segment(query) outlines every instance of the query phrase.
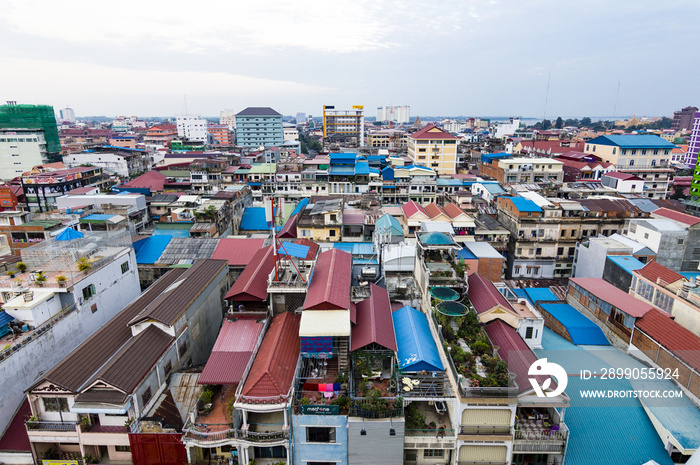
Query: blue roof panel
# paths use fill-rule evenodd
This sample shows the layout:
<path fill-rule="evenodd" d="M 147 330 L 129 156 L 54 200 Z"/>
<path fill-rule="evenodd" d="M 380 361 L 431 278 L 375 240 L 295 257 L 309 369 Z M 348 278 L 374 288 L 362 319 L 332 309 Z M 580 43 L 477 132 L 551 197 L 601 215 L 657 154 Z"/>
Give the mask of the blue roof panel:
<path fill-rule="evenodd" d="M 400 222 L 395 218 L 389 214 L 386 214 L 376 220 L 375 225 L 375 231 L 382 232 L 387 232 L 393 236 L 403 236 L 404 234 Z"/>
<path fill-rule="evenodd" d="M 590 145 L 614 145 L 623 148 L 653 148 L 672 149 L 677 147 L 676 145 L 656 135 L 605 135 L 590 140 L 585 144 Z"/>
<path fill-rule="evenodd" d="M 266 221 L 265 214 L 265 207 L 246 207 L 241 220 L 240 230 L 267 230 L 271 227 L 270 223 Z"/>
<path fill-rule="evenodd" d="M 155 264 L 160 257 L 167 246 L 170 242 L 173 236 L 164 234 L 160 235 L 152 235 L 144 240 L 134 243 L 134 247 L 136 255 L 137 264 Z"/>
<path fill-rule="evenodd" d="M 307 255 L 309 250 L 309 246 L 294 243 L 290 242 L 285 242 L 278 252 L 279 254 L 305 259 Z"/>
<path fill-rule="evenodd" d="M 574 344 L 579 345 L 594 345 L 605 346 L 610 344 L 600 327 L 583 315 L 570 305 L 566 304 L 541 304 L 542 308 L 553 317 L 565 326 Z"/>
<path fill-rule="evenodd" d="M 518 197 L 512 197 L 510 198 L 515 207 L 521 212 L 542 212 L 541 208 L 531 200 L 522 197 L 516 196 Z"/>
<path fill-rule="evenodd" d="M 355 165 L 355 175 L 369 175 L 369 166 L 368 161 L 362 160 L 364 161 L 358 161 Z"/>
<path fill-rule="evenodd" d="M 426 315 L 412 307 L 406 306 L 394 312 L 392 316 L 398 349 L 398 363 L 401 370 L 409 372 L 426 371 L 444 371 L 439 355 L 435 341 L 432 337 Z"/>
<path fill-rule="evenodd" d="M 477 259 L 477 257 L 467 248 L 465 247 L 463 248 L 457 252 L 457 257 L 463 259 L 467 260 L 468 259 Z"/>
<path fill-rule="evenodd" d="M 290 216 L 290 217 L 300 212 L 307 207 L 309 202 L 309 198 L 302 198 L 304 199 L 300 200 L 292 212 Z"/>
<path fill-rule="evenodd" d="M 352 166 L 331 166 L 329 171 L 329 175 L 341 175 L 350 176 L 355 174 L 355 168 Z"/>
<path fill-rule="evenodd" d="M 534 305 L 534 303 L 544 301 L 558 301 L 559 299 L 547 288 L 525 288 L 524 290 L 528 300 Z"/>
<path fill-rule="evenodd" d="M 3 310 L 4 311 L 0 311 L 0 328 L 3 327 L 12 321 L 16 319 L 15 318 L 8 314 Z"/>
<path fill-rule="evenodd" d="M 618 265 L 618 266 L 631 275 L 633 271 L 643 268 L 645 265 L 638 260 L 632 256 L 608 256 L 607 259 Z"/>

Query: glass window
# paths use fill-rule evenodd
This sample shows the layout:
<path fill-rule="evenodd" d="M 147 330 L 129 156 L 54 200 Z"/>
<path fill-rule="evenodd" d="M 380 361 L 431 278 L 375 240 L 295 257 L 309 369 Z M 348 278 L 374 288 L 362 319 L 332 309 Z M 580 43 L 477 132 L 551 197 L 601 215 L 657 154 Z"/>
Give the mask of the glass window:
<path fill-rule="evenodd" d="M 47 412 L 69 412 L 67 398 L 59 397 L 46 397 L 42 399 L 44 406 L 44 410 Z"/>
<path fill-rule="evenodd" d="M 533 327 L 529 326 L 526 329 L 526 333 L 525 338 L 527 339 L 531 339 L 533 335 Z"/>
<path fill-rule="evenodd" d="M 443 449 L 425 449 L 424 452 L 424 458 L 430 458 L 428 457 L 436 458 L 440 458 L 444 457 L 445 450 Z"/>
<path fill-rule="evenodd" d="M 306 442 L 335 443 L 335 428 L 331 427 L 306 427 Z"/>
<path fill-rule="evenodd" d="M 127 261 L 121 264 L 121 270 L 122 274 L 126 273 L 129 269 L 129 262 Z"/>

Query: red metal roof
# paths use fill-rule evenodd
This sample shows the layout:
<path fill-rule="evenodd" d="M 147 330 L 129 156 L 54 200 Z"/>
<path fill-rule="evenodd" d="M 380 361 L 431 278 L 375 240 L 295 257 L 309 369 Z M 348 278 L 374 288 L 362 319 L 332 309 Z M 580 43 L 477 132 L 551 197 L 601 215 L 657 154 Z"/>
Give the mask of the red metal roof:
<path fill-rule="evenodd" d="M 306 256 L 304 260 L 310 261 L 315 259 L 319 248 L 318 244 L 315 243 L 305 238 L 301 238 L 294 241 L 294 243 L 301 245 L 307 246 L 309 249 Z"/>
<path fill-rule="evenodd" d="M 226 295 L 224 300 L 243 301 L 262 301 L 266 300 L 268 296 L 267 287 L 267 280 L 270 273 L 274 267 L 274 256 L 272 246 L 268 246 L 264 248 L 257 250 L 254 256 Z"/>
<path fill-rule="evenodd" d="M 363 211 L 358 209 L 347 209 L 343 211 L 343 224 L 352 225 L 364 225 L 365 221 L 365 217 Z"/>
<path fill-rule="evenodd" d="M 352 256 L 348 253 L 335 248 L 319 254 L 304 304 L 304 310 L 348 310 L 350 303 L 350 291 L 352 267 Z"/>
<path fill-rule="evenodd" d="M 470 302 L 478 314 L 484 313 L 500 304 L 507 309 L 513 310 L 506 298 L 496 289 L 492 282 L 481 276 L 477 272 L 468 276 L 468 294 Z"/>
<path fill-rule="evenodd" d="M 264 239 L 257 239 L 247 238 L 243 239 L 231 238 L 224 238 L 219 240 L 212 256 L 213 259 L 221 259 L 228 260 L 229 266 L 247 266 L 251 261 L 256 252 L 260 250 L 264 244 Z"/>
<path fill-rule="evenodd" d="M 25 426 L 25 422 L 31 415 L 31 409 L 27 398 L 25 397 L 21 405 L 0 440 L 0 451 L 31 451 L 30 443 Z"/>
<path fill-rule="evenodd" d="M 679 212 L 666 208 L 661 208 L 652 212 L 653 215 L 658 215 L 672 220 L 678 222 L 683 223 L 690 226 L 693 226 L 700 223 L 700 218 L 694 216 Z"/>
<path fill-rule="evenodd" d="M 428 217 L 429 216 L 423 207 L 414 201 L 410 201 L 407 203 L 402 205 L 402 209 L 407 218 L 411 218 L 413 216 L 417 213 L 421 213 Z"/>
<path fill-rule="evenodd" d="M 656 284 L 659 278 L 666 283 L 671 284 L 681 280 L 687 280 L 683 275 L 671 270 L 655 261 L 653 259 L 642 268 L 635 271 Z"/>
<path fill-rule="evenodd" d="M 372 283 L 371 282 L 370 287 L 370 297 L 358 303 L 356 311 L 356 326 L 352 329 L 351 344 L 351 351 L 355 351 L 372 343 L 375 343 L 394 352 L 398 351 L 393 327 L 392 310 L 387 290 Z"/>
<path fill-rule="evenodd" d="M 518 386 L 518 391 L 521 392 L 532 390 L 528 373 L 530 367 L 538 358 L 532 351 L 517 331 L 502 320 L 496 319 L 486 325 L 485 329 L 486 333 L 493 344 L 498 347 L 498 355 L 508 366 L 508 371 L 515 374 L 515 380 Z M 541 386 L 546 377 L 543 376 L 535 376 Z M 550 389 L 554 390 L 557 386 L 552 381 Z"/>
<path fill-rule="evenodd" d="M 122 185 L 121 187 L 130 188 L 147 188 L 153 191 L 163 191 L 163 187 L 168 177 L 157 171 L 153 170 L 152 171 L 148 171 L 142 175 Z"/>
<path fill-rule="evenodd" d="M 454 203 L 449 203 L 443 207 L 443 211 L 452 219 L 454 219 L 460 216 L 461 215 L 466 215 L 466 213 Z"/>
<path fill-rule="evenodd" d="M 650 304 L 646 303 L 619 289 L 601 278 L 570 278 L 570 284 L 573 283 L 586 290 L 597 297 L 611 304 L 620 310 L 629 315 L 636 318 L 640 318 L 655 307 Z"/>
<path fill-rule="evenodd" d="M 278 237 L 283 238 L 297 238 L 297 228 L 298 214 L 294 214 L 288 219 L 280 231 Z"/>
<path fill-rule="evenodd" d="M 609 172 L 605 174 L 605 176 L 617 179 L 624 180 L 640 180 L 642 179 L 638 177 L 628 173 L 624 173 L 615 171 L 611 172 Z"/>
<path fill-rule="evenodd" d="M 241 393 L 244 396 L 261 398 L 283 396 L 287 395 L 292 384 L 300 351 L 299 329 L 301 316 L 290 312 L 275 315 L 263 339 Z"/>
<path fill-rule="evenodd" d="M 700 371 L 700 338 L 696 335 L 673 320 L 665 313 L 659 310 L 654 309 L 646 314 L 635 322 L 635 326 L 697 371 Z"/>
<path fill-rule="evenodd" d="M 432 124 L 430 124 L 418 131 L 408 135 L 414 139 L 443 139 L 456 140 L 458 139 L 447 132 L 439 128 Z"/>
<path fill-rule="evenodd" d="M 449 217 L 445 211 L 439 206 L 434 203 L 429 203 L 424 209 L 425 211 L 431 219 L 434 219 L 442 214 Z"/>
<path fill-rule="evenodd" d="M 203 370 L 198 382 L 199 384 L 220 385 L 239 384 L 252 355 L 259 336 L 264 326 L 263 322 L 253 318 L 242 318 L 235 321 L 227 319 L 224 322 L 213 348 L 210 356 Z"/>

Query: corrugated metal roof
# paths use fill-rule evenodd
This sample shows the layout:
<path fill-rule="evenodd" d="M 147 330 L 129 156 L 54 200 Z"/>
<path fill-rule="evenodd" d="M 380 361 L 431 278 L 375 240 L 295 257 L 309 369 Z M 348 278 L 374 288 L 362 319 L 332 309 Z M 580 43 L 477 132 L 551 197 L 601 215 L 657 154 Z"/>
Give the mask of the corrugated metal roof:
<path fill-rule="evenodd" d="M 278 237 L 283 238 L 297 238 L 297 228 L 298 214 L 293 214 L 285 223 L 278 235 Z"/>
<path fill-rule="evenodd" d="M 414 201 L 410 201 L 407 203 L 402 205 L 402 209 L 407 218 L 410 218 L 417 214 L 425 216 L 425 218 L 430 218 L 422 206 L 418 204 Z"/>
<path fill-rule="evenodd" d="M 242 318 L 235 321 L 226 319 L 223 324 L 208 360 L 199 379 L 198 384 L 218 385 L 239 384 L 252 355 L 259 336 L 265 323 L 252 318 Z"/>
<path fill-rule="evenodd" d="M 192 264 L 195 260 L 207 259 L 211 258 L 218 244 L 221 239 L 205 238 L 189 238 L 173 237 L 156 263 L 169 265 L 174 264 Z M 175 230 L 166 230 L 168 235 L 175 233 Z M 188 234 L 187 230 L 184 234 Z"/>
<path fill-rule="evenodd" d="M 387 290 L 372 283 L 370 285 L 370 297 L 358 303 L 356 311 L 356 324 L 352 331 L 351 346 L 351 351 L 355 351 L 372 343 L 375 343 L 389 350 L 396 352 L 397 348 L 393 324 L 391 305 Z"/>
<path fill-rule="evenodd" d="M 279 248 L 278 253 L 284 256 L 296 257 L 297 258 L 306 259 L 309 252 L 309 247 L 305 245 L 300 244 L 291 242 L 287 242 L 282 244 Z"/>
<path fill-rule="evenodd" d="M 528 300 L 533 304 L 537 302 L 546 301 L 557 301 L 559 300 L 552 292 L 549 288 L 525 288 L 524 291 Z"/>
<path fill-rule="evenodd" d="M 243 396 L 256 397 L 271 397 L 287 395 L 292 384 L 300 351 L 299 329 L 301 316 L 288 312 L 274 316 L 270 325 L 262 341 L 241 393 Z"/>
<path fill-rule="evenodd" d="M 457 257 L 461 259 L 470 260 L 477 259 L 477 258 L 467 247 L 460 249 L 457 253 Z"/>
<path fill-rule="evenodd" d="M 567 304 L 541 304 L 542 308 L 565 327 L 571 338 L 573 343 L 577 345 L 611 345 L 600 327 L 580 313 L 573 307 Z"/>
<path fill-rule="evenodd" d="M 350 291 L 352 267 L 352 255 L 335 248 L 321 253 L 318 258 L 304 303 L 304 310 L 348 310 L 350 302 Z"/>
<path fill-rule="evenodd" d="M 451 219 L 447 213 L 439 206 L 434 203 L 430 203 L 424 207 L 425 211 L 432 220 L 434 220 L 442 215 L 446 219 Z"/>
<path fill-rule="evenodd" d="M 397 356 L 399 368 L 404 371 L 410 372 L 425 371 L 445 371 L 440 359 L 437 347 L 430 330 L 426 315 L 411 307 L 406 306 L 393 312 L 392 316 L 397 345 Z"/>
<path fill-rule="evenodd" d="M 542 210 L 536 203 L 531 200 L 522 197 L 516 196 L 518 197 L 511 197 L 510 199 L 516 209 L 520 212 L 542 212 Z"/>
<path fill-rule="evenodd" d="M 29 419 L 31 415 L 31 408 L 28 399 L 24 396 L 22 403 L 4 433 L 0 441 L 0 451 L 16 451 L 31 452 L 31 446 L 25 425 L 25 421 Z"/>
<path fill-rule="evenodd" d="M 308 261 L 315 260 L 317 253 L 318 253 L 319 245 L 307 239 L 303 238 L 299 238 L 294 241 L 294 243 L 308 247 L 308 251 L 306 257 L 303 258 Z"/>
<path fill-rule="evenodd" d="M 304 310 L 301 315 L 301 321 L 299 331 L 299 337 L 320 337 L 325 336 L 346 337 L 351 335 L 351 316 L 349 310 Z"/>
<path fill-rule="evenodd" d="M 630 274 L 632 274 L 632 271 L 638 270 L 644 267 L 644 264 L 632 256 L 610 255 L 605 258 L 609 260 L 617 265 L 625 271 Z"/>
<path fill-rule="evenodd" d="M 266 300 L 268 296 L 267 287 L 267 280 L 270 273 L 274 267 L 274 255 L 272 246 L 268 246 L 262 249 L 258 249 L 253 257 L 226 295 L 224 300 L 243 301 L 262 301 Z"/>
<path fill-rule="evenodd" d="M 649 311 L 656 308 L 650 304 L 646 303 L 619 289 L 601 278 L 570 278 L 570 284 L 574 283 L 599 298 L 611 304 L 632 317 L 639 318 Z"/>
<path fill-rule="evenodd" d="M 375 225 L 375 231 L 382 232 L 387 232 L 393 236 L 404 236 L 403 230 L 399 221 L 395 218 L 389 214 L 385 214 L 376 220 Z"/>
<path fill-rule="evenodd" d="M 684 224 L 689 226 L 693 226 L 700 223 L 700 218 L 690 215 L 672 210 L 668 208 L 660 208 L 651 212 L 652 214 L 664 217 Z"/>
<path fill-rule="evenodd" d="M 641 213 L 640 209 L 626 200 L 620 199 L 583 199 L 578 201 L 583 208 L 587 211 L 614 212 L 626 212 Z"/>
<path fill-rule="evenodd" d="M 499 305 L 508 310 L 514 311 L 506 299 L 496 288 L 492 282 L 481 276 L 477 272 L 468 276 L 468 294 L 470 302 L 478 314 L 483 313 Z"/>
<path fill-rule="evenodd" d="M 211 257 L 214 259 L 222 259 L 228 261 L 229 266 L 247 266 L 251 261 L 256 252 L 263 247 L 265 240 L 263 239 L 245 238 L 225 238 L 220 239 Z"/>
<path fill-rule="evenodd" d="M 185 274 L 186 269 L 173 269 L 160 278 L 133 302 L 113 318 L 37 381 L 39 383 L 45 380 L 71 391 L 75 392 L 127 342 L 132 336 L 131 328 L 127 325 L 132 319 L 157 298 L 166 289 Z"/>
<path fill-rule="evenodd" d="M 677 147 L 677 146 L 666 140 L 656 135 L 603 135 L 587 141 L 586 145 L 612 145 L 624 148 L 655 148 L 672 149 Z"/>
<path fill-rule="evenodd" d="M 4 310 L 0 311 L 0 328 L 4 327 L 4 326 L 16 319 L 14 317 L 8 314 L 7 314 Z"/>
<path fill-rule="evenodd" d="M 664 347 L 697 371 L 700 371 L 700 338 L 696 335 L 673 320 L 659 310 L 654 309 L 648 312 L 641 318 L 636 321 L 635 326 L 647 334 Z"/>
<path fill-rule="evenodd" d="M 492 246 L 487 242 L 468 242 L 463 244 L 478 258 L 497 258 L 504 259 L 504 257 Z"/>
<path fill-rule="evenodd" d="M 298 202 L 296 206 L 292 212 L 290 216 L 292 216 L 299 213 L 307 207 L 309 203 L 309 198 L 304 198 Z"/>
<path fill-rule="evenodd" d="M 143 320 L 152 319 L 160 322 L 168 326 L 173 326 L 179 317 L 206 288 L 227 265 L 227 261 L 207 259 L 198 261 L 182 275 L 181 279 L 162 292 L 160 296 L 140 312 L 130 323 L 136 323 Z"/>
<path fill-rule="evenodd" d="M 281 114 L 269 107 L 248 107 L 236 114 L 235 116 L 282 116 Z"/>

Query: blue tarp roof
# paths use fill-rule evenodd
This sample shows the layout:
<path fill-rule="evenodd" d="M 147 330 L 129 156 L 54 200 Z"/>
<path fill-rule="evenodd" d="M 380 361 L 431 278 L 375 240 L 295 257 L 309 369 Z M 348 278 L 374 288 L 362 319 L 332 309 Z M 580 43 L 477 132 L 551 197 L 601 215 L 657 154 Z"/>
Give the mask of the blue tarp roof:
<path fill-rule="evenodd" d="M 284 242 L 284 248 L 280 247 L 278 251 L 279 254 L 305 259 L 307 255 L 309 250 L 309 246 L 294 243 L 290 242 Z"/>
<path fill-rule="evenodd" d="M 629 274 L 631 275 L 633 271 L 643 268 L 645 265 L 638 260 L 632 256 L 608 256 L 607 259 L 612 261 Z"/>
<path fill-rule="evenodd" d="M 68 241 L 73 239 L 84 238 L 84 233 L 77 231 L 73 228 L 67 227 L 61 233 L 56 236 L 56 241 Z"/>
<path fill-rule="evenodd" d="M 392 316 L 398 349 L 398 363 L 401 370 L 413 372 L 418 371 L 444 371 L 435 342 L 430 331 L 426 315 L 412 307 L 406 306 L 394 312 Z"/>
<path fill-rule="evenodd" d="M 292 212 L 290 216 L 290 217 L 300 212 L 307 207 L 309 202 L 309 198 L 302 198 L 304 199 L 300 200 Z"/>
<path fill-rule="evenodd" d="M 467 247 L 463 248 L 457 252 L 457 257 L 463 259 L 467 260 L 468 259 L 477 259 L 477 258 Z"/>
<path fill-rule="evenodd" d="M 369 175 L 369 166 L 368 161 L 364 160 L 359 160 L 355 165 L 355 175 Z"/>
<path fill-rule="evenodd" d="M 167 246 L 170 242 L 173 236 L 163 234 L 161 235 L 152 235 L 145 239 L 137 242 L 133 244 L 136 254 L 136 258 L 137 264 L 155 264 L 160 257 Z"/>
<path fill-rule="evenodd" d="M 8 314 L 3 310 L 4 311 L 0 311 L 0 327 L 3 327 L 12 321 L 16 319 Z"/>
<path fill-rule="evenodd" d="M 553 294 L 549 288 L 525 288 L 524 290 L 526 297 L 533 305 L 537 302 L 548 301 L 558 301 L 559 299 Z"/>
<path fill-rule="evenodd" d="M 569 376 L 566 393 L 570 398 L 570 407 L 566 408 L 565 421 L 570 431 L 583 434 L 570 434 L 565 455 L 565 464 L 570 465 L 602 464 L 606 465 L 629 464 L 643 464 L 653 460 L 661 465 L 672 465 L 672 461 L 652 423 L 637 398 L 583 398 L 581 392 L 595 390 L 606 391 L 611 390 L 628 391 L 639 388 L 628 379 L 602 379 L 594 375 L 591 379 L 582 379 L 578 376 Z M 600 373 L 602 368 L 645 367 L 631 356 L 614 347 L 576 347 L 545 327 L 542 342 L 544 350 L 534 350 L 538 358 L 545 358 L 560 365 L 570 374 L 578 373 L 584 369 Z M 674 406 L 667 408 L 675 418 L 675 424 L 662 423 L 671 429 L 682 429 L 689 434 L 698 434 L 697 420 L 686 421 L 686 416 L 696 415 L 697 410 L 684 395 L 682 399 L 662 399 L 665 404 Z M 670 389 L 677 390 L 672 381 L 655 379 L 653 387 L 643 389 L 663 390 Z M 688 401 L 689 408 L 676 407 L 680 401 Z"/>
<path fill-rule="evenodd" d="M 565 326 L 574 344 L 579 345 L 610 345 L 608 341 L 600 327 L 583 315 L 570 305 L 566 304 L 541 304 L 542 308 L 564 326 Z"/>
<path fill-rule="evenodd" d="M 91 214 L 87 216 L 80 219 L 82 220 L 91 221 L 89 220 L 98 221 L 105 221 L 114 216 L 115 215 L 99 214 Z"/>
<path fill-rule="evenodd" d="M 265 220 L 265 207 L 246 207 L 241 220 L 240 230 L 268 230 L 271 228 L 271 224 Z"/>
<path fill-rule="evenodd" d="M 542 212 L 541 208 L 531 200 L 522 197 L 516 196 L 518 197 L 512 197 L 510 198 L 515 207 L 521 212 Z"/>
<path fill-rule="evenodd" d="M 357 243 L 338 243 L 334 244 L 334 248 L 342 250 L 353 255 L 375 255 L 375 248 L 373 243 L 363 242 L 359 242 Z"/>

